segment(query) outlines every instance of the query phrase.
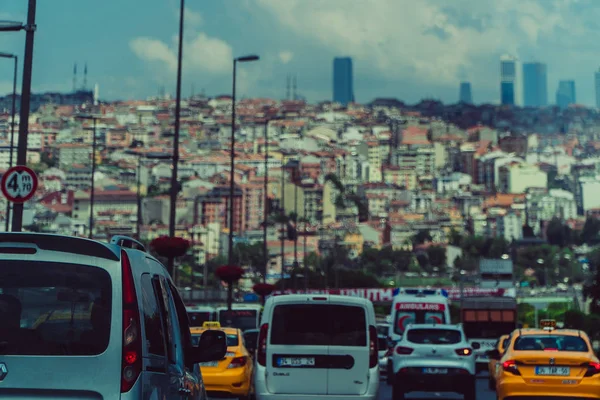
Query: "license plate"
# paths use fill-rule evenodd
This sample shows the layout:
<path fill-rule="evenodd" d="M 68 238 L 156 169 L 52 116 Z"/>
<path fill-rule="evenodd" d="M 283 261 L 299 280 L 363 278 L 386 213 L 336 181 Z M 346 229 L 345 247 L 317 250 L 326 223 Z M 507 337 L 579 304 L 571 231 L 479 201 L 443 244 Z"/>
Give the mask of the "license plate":
<path fill-rule="evenodd" d="M 423 373 L 426 374 L 446 374 L 448 373 L 448 369 L 444 368 L 423 368 Z"/>
<path fill-rule="evenodd" d="M 217 367 L 218 365 L 218 361 L 210 361 L 212 362 L 207 362 L 199 363 L 200 367 Z"/>
<path fill-rule="evenodd" d="M 548 375 L 565 376 L 569 376 L 570 374 L 570 368 L 568 367 L 551 367 L 539 366 L 535 368 L 535 374 L 538 375 Z"/>
<path fill-rule="evenodd" d="M 315 365 L 315 361 L 314 357 L 286 357 L 278 359 L 278 366 L 283 367 L 300 367 L 313 366 Z"/>

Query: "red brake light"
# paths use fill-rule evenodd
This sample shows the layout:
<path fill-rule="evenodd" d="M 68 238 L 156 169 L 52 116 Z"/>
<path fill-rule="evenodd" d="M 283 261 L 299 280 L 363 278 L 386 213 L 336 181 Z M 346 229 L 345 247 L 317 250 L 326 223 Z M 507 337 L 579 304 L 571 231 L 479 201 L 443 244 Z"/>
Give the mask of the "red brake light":
<path fill-rule="evenodd" d="M 231 362 L 227 368 L 229 369 L 233 368 L 237 368 L 245 366 L 247 361 L 246 358 L 247 357 L 235 357 L 237 358 L 233 358 Z"/>
<path fill-rule="evenodd" d="M 473 352 L 471 348 L 461 348 L 455 350 L 456 354 L 460 356 L 468 356 L 472 355 Z"/>
<path fill-rule="evenodd" d="M 511 373 L 515 375 L 520 375 L 520 371 L 519 371 L 517 366 L 516 361 L 512 360 L 508 360 L 503 363 L 503 369 L 506 371 Z"/>
<path fill-rule="evenodd" d="M 140 317 L 138 308 L 136 290 L 130 261 L 125 250 L 122 250 L 121 255 L 122 280 L 123 334 L 122 365 L 121 388 L 121 393 L 129 392 L 137 380 L 142 370 L 142 353 L 140 325 Z"/>
<path fill-rule="evenodd" d="M 591 362 L 587 364 L 587 366 L 588 368 L 584 376 L 587 377 L 589 377 L 600 373 L 600 363 L 592 362 Z"/>
<path fill-rule="evenodd" d="M 370 349 L 369 347 L 370 352 L 369 357 L 369 368 L 375 368 L 378 364 L 378 337 L 377 330 L 375 326 L 369 326 L 369 342 Z"/>
<path fill-rule="evenodd" d="M 266 366 L 267 348 L 267 344 L 268 324 L 263 324 L 260 329 L 260 330 L 257 342 L 257 360 L 258 364 L 262 366 Z"/>
<path fill-rule="evenodd" d="M 410 355 L 414 350 L 411 348 L 401 346 L 397 346 L 399 347 L 396 347 L 396 353 L 400 355 Z"/>

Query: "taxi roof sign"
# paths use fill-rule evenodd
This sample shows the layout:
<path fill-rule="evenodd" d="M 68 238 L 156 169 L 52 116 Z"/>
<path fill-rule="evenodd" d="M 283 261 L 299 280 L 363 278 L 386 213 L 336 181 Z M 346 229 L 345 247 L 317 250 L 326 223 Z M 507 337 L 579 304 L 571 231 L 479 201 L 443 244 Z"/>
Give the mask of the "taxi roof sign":
<path fill-rule="evenodd" d="M 202 328 L 207 329 L 217 329 L 221 328 L 221 326 L 220 322 L 216 321 L 205 321 L 202 326 Z"/>
<path fill-rule="evenodd" d="M 545 319 L 540 321 L 540 326 L 545 329 L 549 329 L 551 330 L 556 328 L 556 320 L 549 319 Z"/>

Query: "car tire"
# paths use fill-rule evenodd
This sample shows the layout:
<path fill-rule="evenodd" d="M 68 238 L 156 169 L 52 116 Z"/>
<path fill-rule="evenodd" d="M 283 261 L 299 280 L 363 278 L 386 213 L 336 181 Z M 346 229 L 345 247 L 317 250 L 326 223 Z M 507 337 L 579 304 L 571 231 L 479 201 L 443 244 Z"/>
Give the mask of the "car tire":
<path fill-rule="evenodd" d="M 469 387 L 463 394 L 464 400 L 476 400 L 477 395 L 476 394 L 476 382 L 473 382 Z"/>
<path fill-rule="evenodd" d="M 386 384 L 392 386 L 393 384 L 393 366 L 392 362 L 388 362 L 387 368 L 386 379 Z"/>
<path fill-rule="evenodd" d="M 394 384 L 392 388 L 392 400 L 405 400 L 405 393 L 400 386 L 401 385 L 395 384 Z"/>

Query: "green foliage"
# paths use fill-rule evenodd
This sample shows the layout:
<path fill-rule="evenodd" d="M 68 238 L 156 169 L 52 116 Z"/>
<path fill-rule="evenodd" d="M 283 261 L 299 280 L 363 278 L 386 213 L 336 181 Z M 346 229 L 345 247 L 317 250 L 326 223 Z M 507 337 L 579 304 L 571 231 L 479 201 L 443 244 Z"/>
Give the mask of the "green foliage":
<path fill-rule="evenodd" d="M 554 217 L 548 224 L 546 228 L 546 236 L 549 244 L 561 247 L 567 246 L 573 243 L 573 235 L 571 230 L 569 226 L 563 223 L 561 219 Z"/>
<path fill-rule="evenodd" d="M 598 244 L 600 241 L 599 232 L 600 234 L 600 221 L 596 218 L 592 217 L 588 217 L 585 222 L 583 229 L 580 236 L 581 242 L 590 245 Z"/>
<path fill-rule="evenodd" d="M 413 244 L 414 245 L 423 244 L 423 243 L 432 241 L 432 237 L 429 231 L 426 230 L 422 230 L 415 234 L 412 240 Z"/>
<path fill-rule="evenodd" d="M 429 265 L 433 267 L 444 268 L 446 265 L 446 248 L 441 246 L 431 246 L 427 248 L 427 253 Z"/>

